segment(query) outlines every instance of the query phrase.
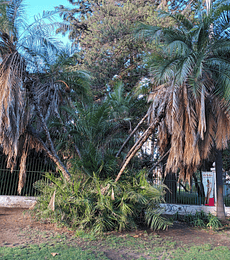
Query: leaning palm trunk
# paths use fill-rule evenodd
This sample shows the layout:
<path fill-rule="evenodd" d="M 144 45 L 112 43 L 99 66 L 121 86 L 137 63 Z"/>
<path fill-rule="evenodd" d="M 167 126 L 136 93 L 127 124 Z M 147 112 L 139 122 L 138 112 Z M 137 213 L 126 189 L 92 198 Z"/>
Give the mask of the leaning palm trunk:
<path fill-rule="evenodd" d="M 36 142 L 38 147 L 44 151 L 47 155 L 57 166 L 63 174 L 64 177 L 69 181 L 71 176 L 66 168 L 60 160 L 55 151 L 55 153 L 54 153 L 50 150 L 40 137 L 39 135 L 34 128 L 30 125 L 27 127 L 27 131 L 29 135 L 33 138 L 33 143 L 35 144 Z"/>
<path fill-rule="evenodd" d="M 150 136 L 154 131 L 156 127 L 158 127 L 160 121 L 161 120 L 157 119 L 153 122 L 152 122 L 148 128 L 144 133 L 138 140 L 131 149 L 127 155 L 122 165 L 122 167 L 115 180 L 115 182 L 117 182 L 121 176 L 124 171 L 126 167 L 130 161 L 136 154 L 138 151 L 148 139 Z"/>
<path fill-rule="evenodd" d="M 33 103 L 37 112 L 37 114 L 41 122 L 43 130 L 44 130 L 47 138 L 50 149 L 50 152 L 47 148 L 44 143 L 41 139 L 37 139 L 41 142 L 42 146 L 47 153 L 48 155 L 55 163 L 62 172 L 63 176 L 68 180 L 70 180 L 71 175 L 70 174 L 59 158 L 55 150 L 50 134 L 44 118 L 38 103 L 38 101 L 35 94 L 34 87 L 34 83 L 31 88 L 31 94 Z"/>
<path fill-rule="evenodd" d="M 145 120 L 148 116 L 148 112 L 141 120 L 130 134 L 122 145 L 118 152 L 117 152 L 116 156 L 117 158 L 120 154 L 125 145 L 127 144 L 130 139 L 136 132 L 140 126 Z"/>

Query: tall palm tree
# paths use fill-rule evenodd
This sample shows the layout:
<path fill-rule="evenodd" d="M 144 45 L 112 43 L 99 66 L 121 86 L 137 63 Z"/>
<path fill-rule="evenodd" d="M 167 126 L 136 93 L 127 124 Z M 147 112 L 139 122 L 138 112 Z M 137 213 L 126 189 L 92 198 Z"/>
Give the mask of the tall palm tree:
<path fill-rule="evenodd" d="M 223 194 L 223 184 L 220 183 L 222 172 L 220 156 L 221 150 L 227 147 L 227 142 L 230 138 L 230 116 L 229 112 L 230 96 L 230 51 L 229 28 L 230 8 L 229 1 L 216 1 L 215 4 L 211 4 L 208 13 L 201 9 L 191 20 L 179 13 L 162 13 L 163 17 L 171 17 L 175 22 L 175 26 L 168 28 L 162 28 L 143 25 L 139 26 L 139 34 L 150 39 L 157 37 L 158 46 L 160 50 L 157 54 L 153 53 L 149 60 L 149 65 L 154 84 L 150 96 L 152 100 L 149 110 L 149 127 L 127 155 L 122 168 L 116 180 L 118 180 L 128 162 L 155 129 L 158 128 L 158 142 L 159 150 L 162 156 L 170 145 L 166 168 L 166 172 L 177 172 L 180 168 L 180 178 L 190 181 L 190 177 L 204 159 L 209 157 L 213 148 L 217 149 L 216 164 L 217 184 L 219 188 L 217 192 L 217 217 L 224 219 Z"/>
<path fill-rule="evenodd" d="M 53 113 L 58 114 L 58 107 L 63 99 L 61 95 L 63 87 L 69 87 L 65 81 L 60 79 L 61 74 L 67 77 L 72 78 L 74 70 L 74 65 L 71 72 L 65 66 L 55 72 L 58 74 L 47 77 L 46 71 L 49 69 L 47 62 L 47 57 L 57 57 L 60 47 L 56 41 L 50 36 L 49 31 L 54 28 L 52 24 L 44 25 L 44 17 L 52 21 L 53 12 L 44 12 L 41 17 L 37 17 L 35 22 L 31 25 L 27 25 L 22 18 L 23 10 L 23 0 L 13 0 L 8 2 L 0 0 L 0 57 L 1 57 L 0 72 L 0 144 L 8 159 L 7 167 L 11 168 L 11 171 L 15 167 L 18 155 L 21 158 L 20 167 L 18 192 L 20 193 L 25 182 L 26 172 L 25 168 L 27 155 L 30 149 L 44 150 L 47 154 L 57 165 L 62 172 L 66 179 L 70 179 L 70 174 L 57 155 L 47 125 L 47 121 Z M 42 138 L 41 131 L 45 132 L 45 138 Z M 23 26 L 26 30 L 22 31 Z"/>

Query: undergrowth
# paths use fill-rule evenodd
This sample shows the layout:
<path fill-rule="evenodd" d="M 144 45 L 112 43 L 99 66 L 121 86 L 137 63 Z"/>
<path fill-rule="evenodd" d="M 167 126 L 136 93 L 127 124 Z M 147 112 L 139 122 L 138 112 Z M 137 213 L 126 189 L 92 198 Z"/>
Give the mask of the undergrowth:
<path fill-rule="evenodd" d="M 218 228 L 222 227 L 222 225 L 219 219 L 215 216 L 211 214 L 212 213 L 207 214 L 203 211 L 198 212 L 198 211 L 194 214 L 196 215 L 189 214 L 183 215 L 179 215 L 178 212 L 173 216 L 173 220 L 176 220 L 183 221 L 190 225 L 197 227 L 206 228 L 210 228 L 214 230 L 218 229 Z"/>
<path fill-rule="evenodd" d="M 115 230 L 119 231 L 136 229 L 140 225 L 146 225 L 152 229 L 165 229 L 171 223 L 161 216 L 161 211 L 159 204 L 162 200 L 164 192 L 162 187 L 157 189 L 149 184 L 145 177 L 145 173 L 141 172 L 137 177 L 128 177 L 124 180 L 116 183 L 112 180 L 100 180 L 97 175 L 87 176 L 81 173 L 73 175 L 71 182 L 67 183 L 63 177 L 56 177 L 46 172 L 46 177 L 49 181 L 48 186 L 46 182 L 40 181 L 35 184 L 35 188 L 41 192 L 38 202 L 35 207 L 34 213 L 37 218 L 44 219 L 61 224 L 73 229 L 84 230 L 89 230 L 97 235 L 107 231 Z M 51 197 L 55 193 L 55 209 L 53 211 L 48 207 Z"/>

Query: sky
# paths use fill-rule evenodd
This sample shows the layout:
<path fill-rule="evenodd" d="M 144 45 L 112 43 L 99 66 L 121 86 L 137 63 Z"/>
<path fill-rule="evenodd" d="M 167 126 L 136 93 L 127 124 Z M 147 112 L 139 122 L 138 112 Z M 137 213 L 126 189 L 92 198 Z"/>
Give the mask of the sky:
<path fill-rule="evenodd" d="M 42 13 L 43 11 L 44 10 L 49 11 L 54 10 L 54 7 L 57 6 L 61 5 L 66 6 L 70 6 L 74 7 L 67 1 L 69 0 L 24 0 L 24 4 L 26 5 L 26 10 L 27 16 L 29 20 L 33 21 L 33 17 L 39 13 Z"/>
<path fill-rule="evenodd" d="M 24 0 L 23 2 L 25 6 L 26 14 L 27 19 L 29 24 L 33 22 L 34 20 L 34 16 L 40 14 L 42 14 L 44 10 L 46 11 L 50 11 L 54 10 L 54 7 L 57 6 L 62 5 L 66 7 L 71 7 L 73 8 L 74 6 L 70 4 L 68 0 Z M 68 37 L 67 34 L 64 38 L 60 33 L 57 37 L 65 43 L 69 42 L 68 41 Z"/>

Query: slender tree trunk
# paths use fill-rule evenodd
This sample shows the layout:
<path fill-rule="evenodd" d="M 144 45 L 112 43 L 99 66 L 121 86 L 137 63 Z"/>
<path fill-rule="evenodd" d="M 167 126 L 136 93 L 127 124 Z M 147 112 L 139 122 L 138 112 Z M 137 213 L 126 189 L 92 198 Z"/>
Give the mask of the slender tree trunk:
<path fill-rule="evenodd" d="M 42 124 L 43 130 L 44 130 L 50 147 L 50 151 L 44 148 L 50 158 L 55 162 L 58 167 L 62 172 L 63 176 L 69 181 L 71 176 L 67 169 L 66 168 L 61 161 L 57 154 L 52 141 L 49 131 L 42 113 L 40 108 L 38 102 L 36 95 L 35 96 L 34 86 L 32 86 L 30 90 L 32 97 L 33 103 L 37 112 L 37 114 Z M 46 144 L 43 144 L 43 148 L 44 146 Z M 41 143 L 41 140 L 40 141 Z"/>
<path fill-rule="evenodd" d="M 223 187 L 222 170 L 223 166 L 222 157 L 222 151 L 220 150 L 216 150 L 216 160 L 215 164 L 216 170 L 216 180 L 217 198 L 217 217 L 222 220 L 225 220 L 224 201 L 223 196 Z"/>
<path fill-rule="evenodd" d="M 122 164 L 122 167 L 115 180 L 115 182 L 117 182 L 131 159 L 134 157 L 137 152 L 147 140 L 149 136 L 153 133 L 154 129 L 159 125 L 159 119 L 156 119 L 148 128 L 145 132 L 138 140 L 130 150 Z"/>
<path fill-rule="evenodd" d="M 130 134 L 125 141 L 117 153 L 116 156 L 117 157 L 119 156 L 122 150 L 127 143 L 133 135 L 137 130 L 139 127 L 144 121 L 147 117 L 148 116 L 148 112 L 141 120 L 135 128 Z"/>
<path fill-rule="evenodd" d="M 203 181 L 202 176 L 203 178 L 202 173 L 202 171 L 201 170 L 199 171 L 200 175 L 200 185 L 201 197 L 203 197 L 204 199 L 205 195 Z"/>

